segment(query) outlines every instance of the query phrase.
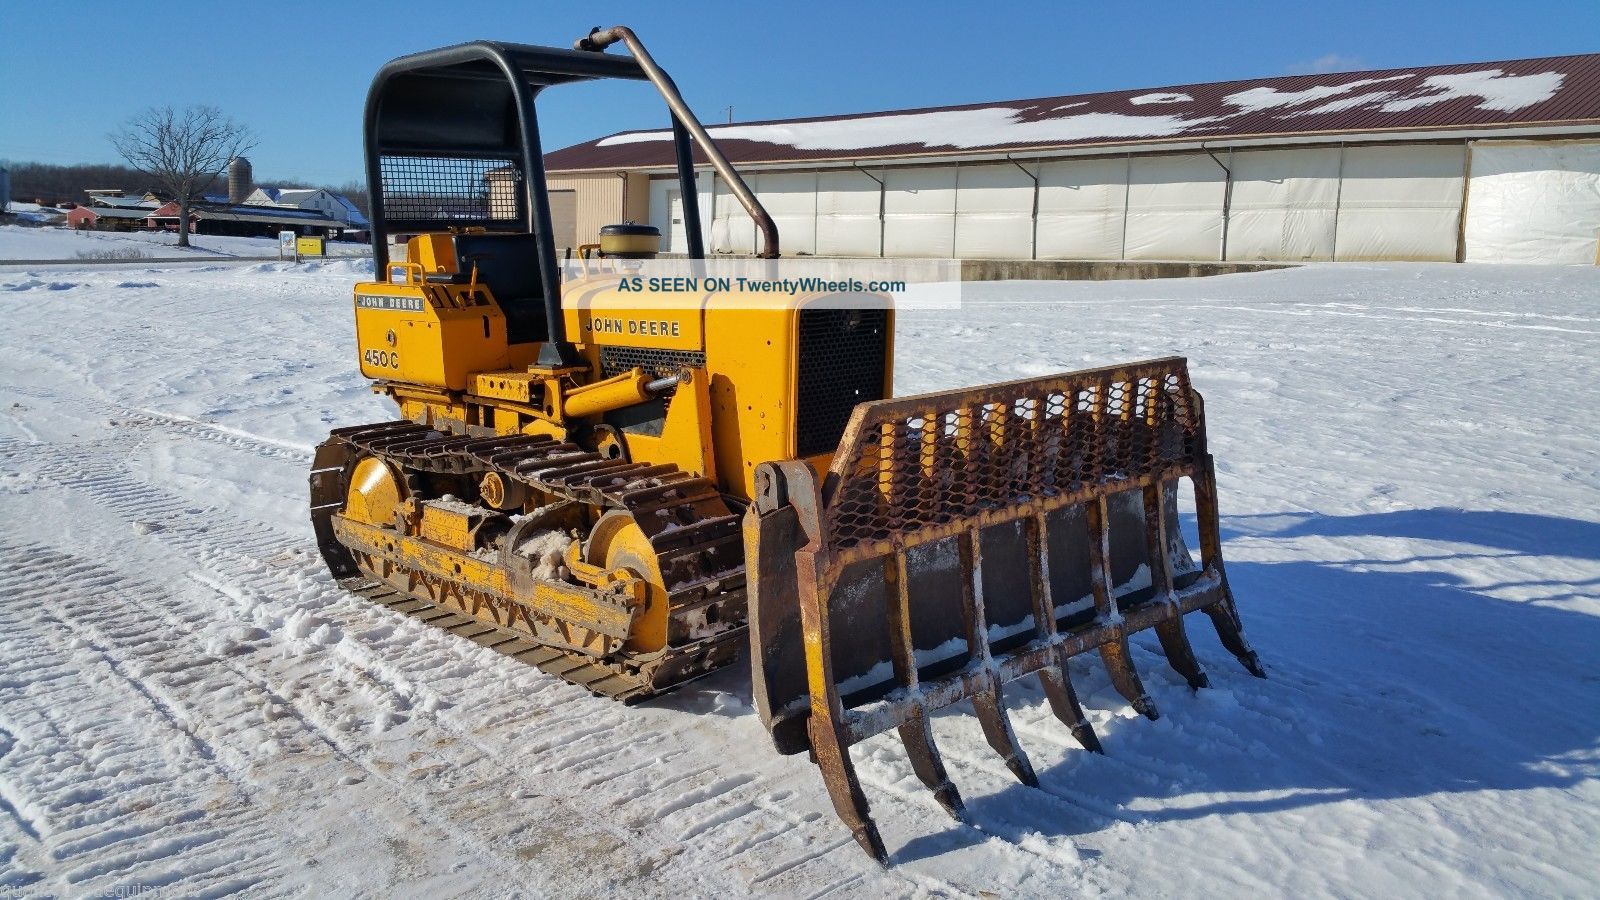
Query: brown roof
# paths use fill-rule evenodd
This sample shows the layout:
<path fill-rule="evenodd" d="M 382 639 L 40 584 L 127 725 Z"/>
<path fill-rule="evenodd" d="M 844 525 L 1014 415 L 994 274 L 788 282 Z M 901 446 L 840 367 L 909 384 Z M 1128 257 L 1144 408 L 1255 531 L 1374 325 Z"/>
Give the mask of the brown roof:
<path fill-rule="evenodd" d="M 772 163 L 935 155 L 965 155 L 1137 143 L 1177 143 L 1236 138 L 1568 124 L 1600 124 L 1600 53 L 1532 59 L 1331 74 L 1303 75 L 931 108 L 732 124 L 707 129 L 734 163 Z M 670 131 L 625 132 L 547 153 L 545 161 L 548 171 L 662 167 L 674 164 Z"/>

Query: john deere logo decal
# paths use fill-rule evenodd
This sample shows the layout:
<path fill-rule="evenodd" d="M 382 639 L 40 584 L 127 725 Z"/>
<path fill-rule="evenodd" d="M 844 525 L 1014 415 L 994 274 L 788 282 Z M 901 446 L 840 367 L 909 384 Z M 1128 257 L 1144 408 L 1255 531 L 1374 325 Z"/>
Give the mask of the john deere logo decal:
<path fill-rule="evenodd" d="M 356 294 L 356 304 L 358 308 L 420 312 L 424 310 L 424 300 L 420 297 L 377 295 L 366 295 Z"/>

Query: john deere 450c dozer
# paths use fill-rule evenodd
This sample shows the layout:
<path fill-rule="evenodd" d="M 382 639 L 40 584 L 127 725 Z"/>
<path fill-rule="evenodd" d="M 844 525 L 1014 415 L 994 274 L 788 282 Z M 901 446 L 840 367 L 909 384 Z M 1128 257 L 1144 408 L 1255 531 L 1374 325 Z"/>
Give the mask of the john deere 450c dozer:
<path fill-rule="evenodd" d="M 762 256 L 778 257 L 778 232 L 769 216 L 632 32 L 619 26 L 581 39 L 573 51 L 483 41 L 402 57 L 379 71 L 366 104 L 365 145 L 377 279 L 353 290 L 360 370 L 400 407 L 397 421 L 338 429 L 318 448 L 311 477 L 311 512 L 321 551 L 334 576 L 353 592 L 625 703 L 646 699 L 731 662 L 748 642 L 755 702 L 781 753 L 811 752 L 840 816 L 875 859 L 886 856 L 850 762 L 849 745 L 897 728 L 916 772 L 954 816 L 964 815 L 930 733 L 929 713 L 969 699 L 989 742 L 1023 783 L 1037 780 L 1007 721 L 1002 686 L 1037 673 L 1053 711 L 1086 749 L 1101 749 L 1068 678 L 1068 658 L 1097 650 L 1116 690 L 1144 716 L 1157 716 L 1130 658 L 1128 635 L 1153 627 L 1172 667 L 1196 689 L 1207 684 L 1182 627 L 1185 612 L 1205 611 L 1229 650 L 1255 675 L 1263 672 L 1242 634 L 1220 555 L 1215 485 L 1200 401 L 1180 357 L 891 400 L 893 310 L 883 297 L 800 296 L 780 307 L 732 291 L 707 291 L 684 305 L 620 290 L 616 273 L 561 279 L 534 111 L 539 92 L 566 82 L 605 78 L 650 80 L 670 107 L 689 257 L 703 258 L 694 167 L 697 150 L 747 210 L 763 236 Z M 1197 566 L 1177 528 L 1176 487 L 1183 477 L 1193 483 L 1202 557 Z M 637 226 L 603 236 L 615 256 L 649 251 Z M 390 238 L 408 238 L 405 261 L 389 259 Z M 620 41 L 629 55 L 603 52 Z"/>

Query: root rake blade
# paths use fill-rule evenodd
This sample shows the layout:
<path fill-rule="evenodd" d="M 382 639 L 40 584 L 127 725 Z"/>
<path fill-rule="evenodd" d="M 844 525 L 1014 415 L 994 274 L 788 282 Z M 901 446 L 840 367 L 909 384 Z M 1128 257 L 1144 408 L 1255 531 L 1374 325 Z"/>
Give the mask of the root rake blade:
<path fill-rule="evenodd" d="M 931 712 L 970 699 L 988 743 L 1024 785 L 1039 781 L 1007 718 L 1002 689 L 1010 681 L 1037 673 L 1052 711 L 1085 750 L 1104 752 L 1072 685 L 1068 660 L 1097 650 L 1119 695 L 1151 720 L 1159 715 L 1131 659 L 1128 636 L 1152 628 L 1171 666 L 1195 691 L 1209 684 L 1183 630 L 1183 614 L 1199 610 L 1208 614 L 1227 649 L 1255 676 L 1265 673 L 1243 634 L 1222 564 L 1212 461 L 1206 449 L 1202 402 L 1180 357 L 859 405 L 822 482 L 803 460 L 766 463 L 757 470 L 757 496 L 744 521 L 755 699 L 780 753 L 812 752 L 837 812 L 864 850 L 883 863 L 888 858 L 851 762 L 849 746 L 890 729 L 898 730 L 915 774 L 958 821 L 967 814 L 933 739 Z M 1182 477 L 1194 484 L 1202 555 L 1197 566 L 1177 527 L 1176 491 Z"/>

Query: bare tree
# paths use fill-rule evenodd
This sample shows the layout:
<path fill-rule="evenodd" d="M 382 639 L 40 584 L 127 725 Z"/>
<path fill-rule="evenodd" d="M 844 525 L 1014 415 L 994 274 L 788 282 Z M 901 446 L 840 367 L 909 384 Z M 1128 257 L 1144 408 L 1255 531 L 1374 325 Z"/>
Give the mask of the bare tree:
<path fill-rule="evenodd" d="M 116 149 L 131 166 L 150 177 L 179 204 L 178 246 L 189 246 L 190 208 L 216 180 L 231 159 L 254 147 L 254 139 L 249 129 L 228 118 L 216 107 L 196 104 L 177 111 L 169 106 L 149 109 L 132 118 L 118 131 L 108 136 Z"/>

